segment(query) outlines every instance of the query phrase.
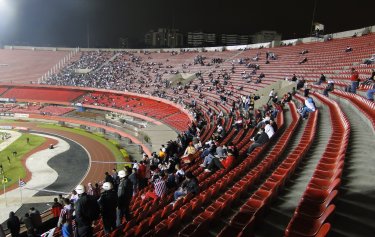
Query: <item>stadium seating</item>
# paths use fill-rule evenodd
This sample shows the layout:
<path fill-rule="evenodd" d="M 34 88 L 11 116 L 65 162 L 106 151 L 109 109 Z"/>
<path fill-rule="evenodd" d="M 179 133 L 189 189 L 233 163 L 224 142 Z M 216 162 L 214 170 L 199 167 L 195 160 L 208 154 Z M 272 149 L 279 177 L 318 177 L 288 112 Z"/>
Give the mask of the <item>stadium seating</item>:
<path fill-rule="evenodd" d="M 286 111 L 280 113 L 278 119 L 279 131 L 270 143 L 256 150 L 248 156 L 244 155 L 251 144 L 250 138 L 254 135 L 255 128 L 235 129 L 233 125 L 235 117 L 240 117 L 238 110 L 234 110 L 234 116 L 229 116 L 233 102 L 238 103 L 241 95 L 257 94 L 264 88 L 279 80 L 285 80 L 295 74 L 310 81 L 316 81 L 322 73 L 340 85 L 348 85 L 350 67 L 356 68 L 360 73 L 361 80 L 367 77 L 375 65 L 362 65 L 362 60 L 375 51 L 375 34 L 355 38 L 337 39 L 332 41 L 266 49 L 255 49 L 236 52 L 232 51 L 220 52 L 188 52 L 175 55 L 168 53 L 98 53 L 86 64 L 85 56 L 71 65 L 88 65 L 105 76 L 113 74 L 117 78 L 127 77 L 131 75 L 132 79 L 99 81 L 106 84 L 111 89 L 125 90 L 165 98 L 189 107 L 193 98 L 197 104 L 195 108 L 201 112 L 207 123 L 200 135 L 202 143 L 208 141 L 215 132 L 219 123 L 224 126 L 226 134 L 219 144 L 234 143 L 244 158 L 230 169 L 218 171 L 212 174 L 203 172 L 203 168 L 199 166 L 199 153 L 195 154 L 192 165 L 183 165 L 184 171 L 192 171 L 199 181 L 200 193 L 194 197 L 188 196 L 170 204 L 173 199 L 172 192 L 157 201 L 143 200 L 140 196 L 150 190 L 150 185 L 136 195 L 131 202 L 131 209 L 134 215 L 133 219 L 114 231 L 110 236 L 202 236 L 213 234 L 211 228 L 215 226 L 214 232 L 219 236 L 254 236 L 255 230 L 266 217 L 267 213 L 298 169 L 303 169 L 303 158 L 308 154 L 318 133 L 319 116 L 328 116 L 319 110 L 310 114 L 305 122 L 298 115 L 295 103 L 289 103 L 290 123 L 286 125 L 284 118 Z M 335 202 L 342 184 L 341 177 L 346 163 L 345 159 L 351 131 L 349 120 L 336 102 L 317 93 L 312 92 L 314 98 L 329 110 L 332 130 L 323 154 L 316 166 L 289 223 L 285 228 L 285 236 L 327 236 L 333 227 L 331 220 L 337 206 Z M 85 104 L 94 104 L 104 107 L 111 107 L 152 117 L 161 121 L 180 131 L 185 131 L 190 121 L 187 116 L 175 107 L 150 99 L 127 96 L 104 92 L 62 91 L 42 88 L 32 89 L 1 87 L 2 97 L 36 100 L 44 100 L 68 102 L 73 101 Z M 336 90 L 331 94 L 346 100 L 368 119 L 374 129 L 375 125 L 375 105 L 361 96 Z M 200 72 L 203 81 L 195 79 L 184 88 L 180 89 L 164 86 L 165 80 L 176 71 L 194 74 Z M 251 83 L 242 78 L 242 71 L 250 72 L 245 63 L 238 63 L 238 59 L 253 58 L 256 54 L 260 54 L 259 67 Z M 28 112 L 36 111 L 61 115 L 70 109 L 47 106 L 42 108 L 27 108 Z M 297 133 L 302 134 L 297 142 L 297 147 L 289 151 L 286 158 L 282 156 Z M 266 64 L 264 54 L 270 50 L 279 58 Z M 103 236 L 102 224 L 98 222 L 95 226 L 95 236 Z M 206 64 L 192 64 L 198 55 L 204 55 Z M 219 57 L 223 59 L 223 63 L 208 65 L 210 59 Z M 253 83 L 260 72 L 266 75 L 261 83 Z M 1 107 L 5 111 L 26 111 L 19 108 Z M 348 44 L 353 48 L 353 52 L 347 53 L 343 51 Z M 125 72 L 114 69 L 118 64 L 127 68 Z M 308 57 L 308 62 L 303 64 L 298 63 L 304 56 Z M 217 86 L 212 83 L 209 73 L 218 81 Z M 225 114 L 223 120 L 218 120 L 218 115 L 221 111 Z M 303 56 L 298 53 L 307 48 L 309 53 Z M 303 99 L 297 94 L 294 99 L 303 103 Z M 228 80 L 223 78 L 224 72 L 231 76 Z M 103 63 L 115 55 L 113 62 Z M 313 89 L 321 90 L 322 86 L 313 86 Z M 209 109 L 213 111 L 213 116 L 208 113 Z M 54 84 L 53 77 L 48 83 Z M 161 75 L 161 80 L 153 80 Z M 303 130 L 298 131 L 303 122 Z M 228 220 L 223 222 L 222 215 Z"/>
<path fill-rule="evenodd" d="M 14 87 L 6 91 L 1 97 L 8 98 L 15 98 L 18 102 L 18 100 L 39 101 L 47 101 L 66 102 L 70 102 L 78 97 L 83 95 L 84 92 L 77 90 L 71 90 L 43 88 L 20 87 Z"/>

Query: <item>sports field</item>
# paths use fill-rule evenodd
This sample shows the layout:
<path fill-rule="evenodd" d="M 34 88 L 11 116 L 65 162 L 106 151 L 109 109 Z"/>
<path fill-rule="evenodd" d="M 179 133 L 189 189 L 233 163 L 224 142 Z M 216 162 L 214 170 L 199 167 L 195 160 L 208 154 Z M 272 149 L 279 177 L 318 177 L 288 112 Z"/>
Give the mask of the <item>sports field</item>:
<path fill-rule="evenodd" d="M 59 125 L 51 124 L 38 124 L 38 127 L 55 129 L 60 130 L 71 132 L 84 136 L 99 142 L 104 145 L 107 149 L 111 151 L 117 162 L 119 162 L 130 161 L 129 156 L 126 151 L 125 149 L 120 148 L 118 142 L 113 140 L 108 140 L 104 138 L 101 134 L 98 134 L 90 133 L 82 129 L 78 128 L 72 128 L 64 127 Z M 118 170 L 124 168 L 124 164 L 118 164 L 117 167 Z"/>
<path fill-rule="evenodd" d="M 8 146 L 0 152 L 0 163 L 2 166 L 2 170 L 0 170 L 1 174 L 1 184 L 5 183 L 5 187 L 8 187 L 15 183 L 17 183 L 19 178 L 24 178 L 26 175 L 26 169 L 22 161 L 26 156 L 30 152 L 44 143 L 46 139 L 42 137 L 36 135 L 28 134 L 22 134 L 17 140 Z M 27 137 L 30 140 L 27 143 Z M 3 175 L 6 178 L 3 181 Z"/>

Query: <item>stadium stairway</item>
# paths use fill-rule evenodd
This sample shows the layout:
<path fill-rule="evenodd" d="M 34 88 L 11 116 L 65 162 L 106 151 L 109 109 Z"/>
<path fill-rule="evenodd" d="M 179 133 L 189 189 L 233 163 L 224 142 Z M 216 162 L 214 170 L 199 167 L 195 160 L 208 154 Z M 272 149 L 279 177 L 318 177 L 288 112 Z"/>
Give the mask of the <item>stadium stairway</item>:
<path fill-rule="evenodd" d="M 307 154 L 303 159 L 295 173 L 287 183 L 283 191 L 279 195 L 268 211 L 264 216 L 263 221 L 259 225 L 255 227 L 255 236 L 263 237 L 276 236 L 284 236 L 284 232 L 298 204 L 301 197 L 305 190 L 307 185 L 311 178 L 317 164 L 323 153 L 331 133 L 331 125 L 329 113 L 329 109 L 321 104 L 316 98 L 315 101 L 319 110 L 317 131 L 314 142 Z M 294 150 L 298 144 L 304 130 L 300 128 L 292 139 L 292 141 L 287 150 L 283 158 L 288 156 L 290 152 Z M 306 121 L 305 119 L 302 126 L 306 126 Z"/>
<path fill-rule="evenodd" d="M 375 151 L 374 133 L 368 122 L 365 122 L 366 117 L 350 102 L 340 97 L 336 96 L 331 93 L 329 97 L 338 103 L 348 118 L 351 126 L 351 132 L 348 149 L 346 155 L 341 187 L 339 190 L 339 195 L 335 201 L 336 209 L 331 222 L 332 228 L 330 234 L 331 237 L 360 237 L 375 236 L 375 224 L 374 220 L 375 206 L 375 190 L 374 186 L 375 180 L 375 161 L 374 157 Z"/>

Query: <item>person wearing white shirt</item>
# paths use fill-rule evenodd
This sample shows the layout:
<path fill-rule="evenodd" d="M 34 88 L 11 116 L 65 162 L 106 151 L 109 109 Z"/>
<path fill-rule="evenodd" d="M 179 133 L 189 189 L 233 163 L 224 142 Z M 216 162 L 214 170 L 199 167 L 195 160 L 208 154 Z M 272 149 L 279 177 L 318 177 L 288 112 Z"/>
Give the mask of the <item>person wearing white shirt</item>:
<path fill-rule="evenodd" d="M 304 106 L 301 112 L 301 115 L 303 119 L 307 118 L 308 113 L 310 112 L 314 112 L 316 109 L 315 104 L 312 98 L 308 96 L 307 96 L 305 100 Z"/>
<path fill-rule="evenodd" d="M 265 128 L 265 132 L 268 136 L 270 138 L 273 136 L 275 132 L 274 133 L 274 128 L 271 126 L 269 121 L 266 121 L 265 124 L 266 124 Z"/>
<path fill-rule="evenodd" d="M 272 100 L 274 97 L 274 89 L 272 89 L 269 94 L 269 98 L 267 102 L 267 105 L 271 100 L 272 102 Z"/>

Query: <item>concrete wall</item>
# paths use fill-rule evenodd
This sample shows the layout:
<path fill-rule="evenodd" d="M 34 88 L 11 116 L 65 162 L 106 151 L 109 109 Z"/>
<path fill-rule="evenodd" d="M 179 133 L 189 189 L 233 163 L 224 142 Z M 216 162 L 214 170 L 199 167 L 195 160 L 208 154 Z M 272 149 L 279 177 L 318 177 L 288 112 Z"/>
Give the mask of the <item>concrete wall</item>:
<path fill-rule="evenodd" d="M 267 102 L 269 98 L 269 92 L 273 89 L 275 89 L 275 92 L 279 99 L 285 94 L 292 91 L 293 87 L 296 87 L 296 83 L 294 82 L 285 81 L 279 80 L 257 91 L 259 92 L 255 93 L 258 94 L 262 97 L 259 100 L 255 101 L 255 103 L 254 107 L 257 108 L 262 108 Z"/>

